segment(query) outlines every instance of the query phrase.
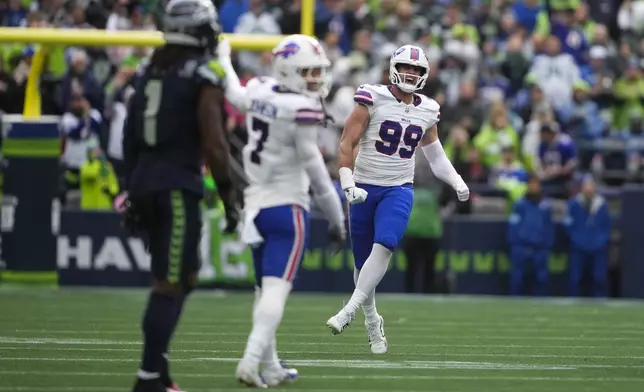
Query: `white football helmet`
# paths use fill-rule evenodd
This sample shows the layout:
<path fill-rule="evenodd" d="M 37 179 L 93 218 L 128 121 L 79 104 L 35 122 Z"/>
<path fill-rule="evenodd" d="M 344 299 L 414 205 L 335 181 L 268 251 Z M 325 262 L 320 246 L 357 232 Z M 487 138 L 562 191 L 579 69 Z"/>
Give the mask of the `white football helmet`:
<path fill-rule="evenodd" d="M 411 45 L 404 45 L 395 51 L 390 60 L 390 65 L 389 76 L 391 83 L 395 85 L 403 91 L 407 93 L 412 93 L 423 88 L 427 80 L 430 68 L 428 59 L 424 51 L 420 47 Z M 401 64 L 410 65 L 424 69 L 420 76 L 409 74 L 399 72 L 396 67 Z"/>
<path fill-rule="evenodd" d="M 331 64 L 319 42 L 314 38 L 296 33 L 285 38 L 272 50 L 273 60 L 273 71 L 280 85 L 289 90 L 311 96 L 324 98 L 328 95 L 331 81 L 329 70 Z"/>

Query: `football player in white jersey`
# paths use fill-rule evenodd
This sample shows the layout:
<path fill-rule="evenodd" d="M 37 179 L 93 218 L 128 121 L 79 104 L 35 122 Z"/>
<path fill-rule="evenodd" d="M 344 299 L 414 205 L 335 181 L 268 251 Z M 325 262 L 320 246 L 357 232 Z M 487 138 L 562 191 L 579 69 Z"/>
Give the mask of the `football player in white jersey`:
<path fill-rule="evenodd" d="M 292 35 L 282 40 L 273 50 L 273 68 L 276 78 L 254 78 L 243 88 L 225 53 L 220 49 L 219 58 L 227 73 L 226 96 L 233 105 L 246 112 L 249 141 L 243 150 L 244 167 L 249 183 L 244 194 L 245 201 L 242 234 L 242 240 L 252 246 L 257 286 L 252 328 L 244 355 L 237 368 L 237 378 L 248 385 L 258 387 L 274 386 L 298 376 L 296 370 L 282 367 L 276 353 L 275 336 L 294 277 L 305 252 L 309 228 L 309 186 L 313 188 L 316 201 L 327 217 L 335 239 L 344 243 L 346 239 L 345 219 L 340 199 L 332 183 L 317 143 L 317 128 L 327 119 L 321 101 L 328 92 L 328 69 L 330 63 L 317 39 L 302 35 Z"/>
<path fill-rule="evenodd" d="M 327 324 L 334 334 L 339 334 L 352 322 L 358 309 L 362 307 L 371 350 L 375 354 L 387 353 L 388 346 L 383 327 L 383 318 L 377 313 L 375 303 L 375 288 L 385 275 L 393 251 L 397 248 L 406 230 L 413 202 L 414 158 L 417 148 L 421 149 L 436 176 L 450 185 L 456 190 L 459 200 L 464 201 L 469 198 L 469 189 L 446 156 L 437 135 L 437 124 L 439 120 L 439 104 L 432 99 L 417 93 L 425 85 L 429 71 L 429 62 L 423 50 L 418 46 L 406 45 L 395 51 L 390 61 L 390 85 L 361 85 L 354 95 L 355 107 L 346 122 L 339 148 L 339 171 L 342 187 L 350 204 L 350 234 L 355 262 L 354 277 L 356 288 L 350 300 L 342 310 L 328 320 Z M 354 166 L 354 152 L 357 146 L 359 150 Z"/>

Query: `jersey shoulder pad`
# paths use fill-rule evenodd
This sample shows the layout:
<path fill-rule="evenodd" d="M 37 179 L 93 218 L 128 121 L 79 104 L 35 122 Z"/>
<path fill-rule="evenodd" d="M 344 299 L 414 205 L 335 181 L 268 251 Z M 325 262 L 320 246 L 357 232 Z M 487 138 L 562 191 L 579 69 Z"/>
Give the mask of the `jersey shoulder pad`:
<path fill-rule="evenodd" d="M 299 124 L 310 125 L 319 124 L 323 122 L 326 116 L 324 110 L 320 101 L 311 97 L 300 95 L 294 95 L 291 104 L 289 105 L 293 110 L 293 121 Z"/>
<path fill-rule="evenodd" d="M 377 86 L 368 84 L 363 84 L 357 88 L 354 97 L 354 102 L 370 107 L 374 106 L 377 100 L 378 95 Z"/>
<path fill-rule="evenodd" d="M 221 86 L 224 84 L 225 78 L 226 73 L 224 68 L 218 60 L 213 58 L 203 58 L 199 63 L 197 67 L 196 72 L 197 76 L 201 78 L 212 85 Z"/>
<path fill-rule="evenodd" d="M 422 94 L 420 94 L 416 93 L 415 95 L 420 99 L 420 103 L 419 105 L 422 109 L 427 110 L 433 112 L 439 112 L 440 110 L 440 106 L 437 101 Z"/>

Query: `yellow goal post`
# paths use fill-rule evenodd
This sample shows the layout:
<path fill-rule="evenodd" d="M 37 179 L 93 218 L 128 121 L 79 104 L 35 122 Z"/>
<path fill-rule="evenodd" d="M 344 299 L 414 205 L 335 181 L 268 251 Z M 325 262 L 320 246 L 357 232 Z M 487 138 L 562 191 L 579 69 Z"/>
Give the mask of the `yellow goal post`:
<path fill-rule="evenodd" d="M 165 42 L 163 33 L 156 31 L 115 31 L 76 29 L 35 28 L 15 28 L 1 27 L 0 32 L 0 43 L 11 43 L 38 44 L 39 48 L 33 58 L 31 68 L 28 76 L 23 114 L 25 118 L 38 119 L 41 115 L 40 76 L 43 68 L 46 50 L 48 46 L 56 45 L 79 46 L 128 46 L 151 47 L 162 46 Z M 259 35 L 223 34 L 229 41 L 233 50 L 264 51 L 270 50 L 285 36 L 275 35 Z M 301 9 L 301 34 L 313 36 L 314 32 L 315 0 L 302 0 Z"/>

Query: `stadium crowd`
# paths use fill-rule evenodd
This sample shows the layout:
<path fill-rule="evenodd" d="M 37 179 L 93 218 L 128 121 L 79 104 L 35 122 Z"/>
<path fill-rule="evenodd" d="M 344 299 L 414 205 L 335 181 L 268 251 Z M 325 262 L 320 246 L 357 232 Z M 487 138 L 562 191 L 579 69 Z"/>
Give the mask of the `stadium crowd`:
<path fill-rule="evenodd" d="M 319 142 L 332 176 L 336 177 L 335 156 L 343 123 L 353 105 L 353 92 L 362 83 L 389 83 L 389 57 L 400 44 L 418 44 L 426 50 L 432 68 L 423 93 L 441 103 L 440 135 L 450 159 L 474 193 L 472 204 L 455 204 L 451 192 L 442 192 L 438 206 L 469 214 L 475 205 L 483 206 L 486 199 L 503 198 L 503 213 L 530 190 L 530 178 L 539 178 L 538 184 L 550 196 L 565 200 L 589 173 L 606 191 L 630 182 L 641 183 L 644 175 L 644 0 L 415 0 L 320 0 L 316 2 L 315 31 L 332 62 L 333 88 L 326 100 L 328 110 L 335 122 L 321 133 Z M 119 191 L 122 131 L 130 91 L 127 87 L 137 65 L 152 49 L 121 47 L 97 48 L 55 47 L 48 54 L 41 87 L 44 113 L 61 114 L 64 139 L 65 190 L 77 188 L 84 177 L 101 178 L 82 203 L 87 208 L 110 208 L 112 199 Z M 0 3 L 0 16 L 3 26 L 14 26 L 130 30 L 156 29 L 162 19 L 163 0 L 10 0 Z M 214 2 L 219 11 L 222 30 L 226 33 L 263 34 L 291 34 L 300 32 L 300 0 L 224 0 Z M 35 48 L 30 45 L 3 45 L 0 72 L 0 109 L 6 113 L 21 112 L 26 80 Z M 235 62 L 242 80 L 270 74 L 271 53 L 236 52 Z M 235 155 L 247 138 L 243 116 L 228 105 L 226 123 Z M 437 184 L 423 161 L 418 165 L 417 184 L 432 189 Z M 415 225 L 420 237 L 440 235 L 440 228 Z M 436 204 L 429 195 L 428 205 Z"/>

